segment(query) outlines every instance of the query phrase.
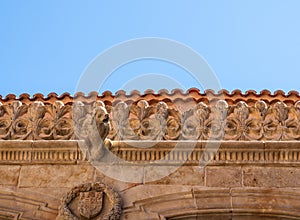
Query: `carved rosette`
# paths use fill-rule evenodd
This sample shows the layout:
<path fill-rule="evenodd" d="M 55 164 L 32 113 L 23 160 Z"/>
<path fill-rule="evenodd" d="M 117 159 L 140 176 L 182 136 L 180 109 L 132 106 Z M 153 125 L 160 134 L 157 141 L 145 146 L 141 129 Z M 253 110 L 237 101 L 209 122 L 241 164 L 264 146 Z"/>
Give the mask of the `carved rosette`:
<path fill-rule="evenodd" d="M 120 196 L 116 192 L 106 185 L 100 182 L 94 183 L 87 183 L 77 186 L 72 189 L 62 198 L 58 213 L 56 220 L 82 220 L 80 219 L 89 220 L 119 220 L 121 215 L 122 209 L 122 201 Z"/>

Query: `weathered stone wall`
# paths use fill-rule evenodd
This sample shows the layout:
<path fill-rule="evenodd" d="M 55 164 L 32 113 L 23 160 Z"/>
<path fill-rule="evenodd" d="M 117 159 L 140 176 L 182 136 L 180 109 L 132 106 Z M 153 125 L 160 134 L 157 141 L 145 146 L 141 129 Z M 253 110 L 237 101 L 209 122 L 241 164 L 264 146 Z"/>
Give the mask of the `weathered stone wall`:
<path fill-rule="evenodd" d="M 56 219 L 61 198 L 73 188 L 81 184 L 100 181 L 111 187 L 119 194 L 123 201 L 123 209 L 122 219 L 162 219 L 166 218 L 181 219 L 177 216 L 187 215 L 192 219 L 247 219 L 251 216 L 255 219 L 273 219 L 277 216 L 283 219 L 300 219 L 300 205 L 299 201 L 300 189 L 300 170 L 297 160 L 293 160 L 293 155 L 288 157 L 278 155 L 278 160 L 273 161 L 263 160 L 254 161 L 248 154 L 248 160 L 244 159 L 238 162 L 229 160 L 221 162 L 214 159 L 204 167 L 188 161 L 182 166 L 175 164 L 156 164 L 149 165 L 149 162 L 129 167 L 134 171 L 136 166 L 143 167 L 142 172 L 133 173 L 133 175 L 140 175 L 137 182 L 133 183 L 122 182 L 103 174 L 81 156 L 76 157 L 71 161 L 61 159 L 55 163 L 50 161 L 46 163 L 29 161 L 12 163 L 1 161 L 0 170 L 1 177 L 0 182 L 0 216 L 15 216 L 2 218 L 4 219 Z M 171 170 L 178 168 L 175 172 L 161 179 L 149 182 L 155 174 L 160 172 L 162 166 Z M 285 143 L 280 144 L 282 149 L 288 148 L 293 149 L 299 146 L 297 142 Z M 257 147 L 257 143 L 245 143 L 238 143 L 248 149 Z M 57 144 L 64 147 L 63 143 L 47 141 L 44 146 L 53 147 Z M 71 143 L 70 149 L 79 148 L 77 141 Z M 14 141 L 15 145 L 20 144 L 24 145 L 25 141 Z M 232 145 L 225 143 L 220 149 L 225 148 Z M 2 143 L 9 148 L 8 142 L 0 142 L 2 150 Z M 274 159 L 276 154 L 272 153 Z"/>

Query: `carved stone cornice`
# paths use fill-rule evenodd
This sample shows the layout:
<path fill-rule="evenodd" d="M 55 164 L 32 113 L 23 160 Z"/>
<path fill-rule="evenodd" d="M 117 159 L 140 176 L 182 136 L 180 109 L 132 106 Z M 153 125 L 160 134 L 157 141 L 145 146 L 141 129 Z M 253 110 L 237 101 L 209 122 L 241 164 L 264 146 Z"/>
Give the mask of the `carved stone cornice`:
<path fill-rule="evenodd" d="M 208 165 L 245 164 L 261 165 L 264 164 L 285 166 L 283 165 L 300 166 L 300 143 L 297 141 L 283 141 L 279 142 L 273 141 L 224 141 L 220 142 L 206 141 L 163 141 L 158 142 L 154 141 L 112 141 L 110 151 L 118 158 L 123 159 L 127 166 L 131 164 L 138 165 L 169 165 L 173 164 L 175 165 L 184 163 L 184 165 L 199 165 L 199 161 L 209 162 Z M 29 141 L 11 140 L 13 141 L 0 141 L 0 164 L 71 164 L 76 164 L 81 163 L 87 159 L 86 154 L 81 150 L 80 146 L 82 141 L 71 140 Z M 218 146 L 218 149 L 213 148 L 209 149 L 206 145 L 214 146 Z M 115 163 L 108 162 L 111 166 Z M 121 165 L 117 162 L 116 165 Z"/>
<path fill-rule="evenodd" d="M 17 101 L 15 97 L 9 96 L 0 103 L 0 164 L 49 163 L 75 164 L 79 161 L 96 159 L 100 160 L 109 151 L 119 158 L 138 164 L 153 162 L 164 163 L 178 163 L 184 161 L 188 164 L 197 164 L 200 159 L 210 161 L 215 164 L 231 163 L 236 164 L 245 164 L 249 163 L 290 164 L 298 165 L 300 158 L 298 147 L 300 136 L 300 98 L 298 92 L 292 92 L 285 94 L 279 91 L 273 94 L 266 91 L 257 94 L 251 91 L 244 94 L 238 91 L 231 93 L 214 93 L 207 91 L 203 94 L 193 88 L 186 93 L 176 90 L 170 94 L 165 91 L 154 94 L 150 91 L 144 95 L 134 92 L 130 95 L 120 92 L 114 96 L 110 93 L 104 93 L 101 97 L 95 92 L 86 97 L 79 93 L 72 97 L 68 95 L 59 98 L 53 94 L 45 98 L 40 95 L 36 95 L 32 98 L 24 94 Z M 218 149 L 206 149 L 205 144 L 214 142 L 220 143 Z M 151 146 L 146 148 L 138 145 Z"/>
<path fill-rule="evenodd" d="M 300 100 L 290 107 L 283 102 L 277 102 L 269 106 L 263 101 L 258 99 L 252 107 L 241 101 L 230 106 L 225 100 L 219 100 L 209 106 L 203 102 L 190 104 L 184 112 L 180 107 L 170 107 L 165 102 L 151 103 L 141 100 L 131 104 L 118 100 L 113 106 L 105 105 L 101 100 L 90 103 L 76 102 L 72 105 L 64 105 L 60 100 L 48 105 L 38 101 L 27 104 L 17 101 L 7 104 L 0 104 L 0 140 L 69 140 L 82 139 L 92 143 L 96 141 L 103 140 L 107 137 L 112 140 L 231 140 L 266 140 L 287 141 L 300 139 Z M 92 132 L 98 130 L 98 134 Z"/>
<path fill-rule="evenodd" d="M 284 141 L 280 142 L 272 141 L 223 141 L 219 142 L 211 141 L 199 141 L 195 142 L 191 141 L 177 141 L 153 142 L 123 141 L 121 142 L 113 141 L 111 150 L 116 156 L 126 161 L 132 162 L 132 164 L 150 165 L 165 164 L 181 164 L 184 162 L 185 165 L 199 165 L 199 161 L 208 162 L 208 165 L 244 164 L 261 165 L 266 164 L 273 165 L 280 164 L 280 166 L 288 165 L 300 166 L 300 143 L 295 141 Z M 152 147 L 145 148 L 145 145 Z"/>
<path fill-rule="evenodd" d="M 47 141 L 39 140 L 41 141 L 19 140 L 14 140 L 6 141 L 0 140 L 0 164 L 75 164 L 79 161 L 84 160 L 83 155 L 79 148 L 78 143 L 80 141 L 70 140 L 65 141 L 61 140 L 55 140 Z"/>

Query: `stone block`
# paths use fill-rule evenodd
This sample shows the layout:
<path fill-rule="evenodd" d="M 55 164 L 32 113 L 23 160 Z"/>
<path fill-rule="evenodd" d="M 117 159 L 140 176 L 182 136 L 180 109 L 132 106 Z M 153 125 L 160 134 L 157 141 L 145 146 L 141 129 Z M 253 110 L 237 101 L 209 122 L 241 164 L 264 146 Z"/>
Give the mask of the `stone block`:
<path fill-rule="evenodd" d="M 243 182 L 244 186 L 249 187 L 300 187 L 300 169 L 295 167 L 244 167 L 243 170 Z"/>
<path fill-rule="evenodd" d="M 206 186 L 211 187 L 238 187 L 242 185 L 242 170 L 240 166 L 234 166 L 226 167 L 228 166 L 218 167 L 208 167 L 210 166 L 206 167 Z"/>
<path fill-rule="evenodd" d="M 95 169 L 94 182 L 102 182 L 110 186 L 115 190 L 119 192 L 125 190 L 129 188 L 131 188 L 142 183 L 135 183 L 120 181 L 106 175 L 100 172 L 99 170 Z M 142 182 L 142 175 L 140 181 Z"/>
<path fill-rule="evenodd" d="M 105 176 L 108 177 L 116 181 L 132 183 L 143 183 L 144 173 L 144 167 L 142 166 L 136 165 L 114 164 L 102 163 L 104 164 L 99 163 L 95 163 L 92 165 L 94 165 L 97 171 L 102 173 L 104 177 Z"/>
<path fill-rule="evenodd" d="M 20 166 L 14 165 L 0 165 L 0 185 L 11 185 L 15 186 L 17 185 L 20 172 Z"/>
<path fill-rule="evenodd" d="M 145 169 L 145 183 L 158 184 L 179 185 L 189 185 L 204 186 L 204 169 L 198 166 L 183 166 L 179 167 L 175 166 L 146 166 Z"/>
<path fill-rule="evenodd" d="M 91 181 L 93 180 L 94 168 L 89 165 L 83 166 L 85 165 L 31 165 L 33 166 L 27 165 L 29 166 L 22 166 L 20 173 L 19 187 L 72 187 L 79 184 Z"/>

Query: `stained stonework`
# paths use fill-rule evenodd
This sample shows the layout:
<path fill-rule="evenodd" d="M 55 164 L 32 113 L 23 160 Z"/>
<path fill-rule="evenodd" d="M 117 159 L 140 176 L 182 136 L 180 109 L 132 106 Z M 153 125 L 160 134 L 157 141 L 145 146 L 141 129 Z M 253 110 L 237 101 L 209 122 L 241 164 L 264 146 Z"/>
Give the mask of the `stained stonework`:
<path fill-rule="evenodd" d="M 39 93 L 33 96 L 23 94 L 17 99 L 13 94 L 0 99 L 0 219 L 19 219 L 23 220 L 36 219 L 89 219 L 168 220 L 230 219 L 239 220 L 262 219 L 300 219 L 300 95 L 296 92 L 285 93 L 278 91 L 273 94 L 265 90 L 260 93 L 252 91 L 243 94 L 237 90 L 231 93 L 226 91 L 201 93 L 196 89 L 191 89 L 185 93 L 175 89 L 171 94 L 163 90 L 156 94 L 152 91 L 146 91 L 144 95 L 137 92 L 126 94 L 121 91 L 113 95 L 109 91 L 102 94 L 92 93 L 87 96 L 77 92 L 73 97 L 68 94 L 58 96 L 52 93 L 45 97 Z M 109 171 L 116 176 L 108 176 Z M 126 182 L 131 177 L 135 180 Z"/>

